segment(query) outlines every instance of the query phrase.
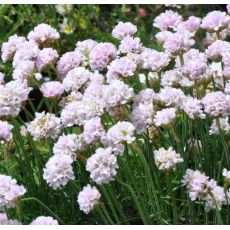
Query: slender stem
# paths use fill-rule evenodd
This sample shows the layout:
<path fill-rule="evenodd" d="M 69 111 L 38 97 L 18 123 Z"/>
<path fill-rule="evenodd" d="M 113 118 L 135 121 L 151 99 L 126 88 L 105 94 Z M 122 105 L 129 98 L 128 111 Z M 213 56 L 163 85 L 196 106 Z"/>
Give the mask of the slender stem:
<path fill-rule="evenodd" d="M 34 197 L 28 197 L 30 198 L 25 198 L 21 199 L 21 202 L 34 201 L 35 201 L 45 208 L 49 213 L 59 221 L 59 223 L 64 224 L 65 224 L 63 220 L 58 217 L 54 212 L 41 201 Z"/>
<path fill-rule="evenodd" d="M 167 185 L 168 187 L 172 202 L 173 208 L 173 222 L 174 224 L 178 224 L 178 220 L 177 209 L 175 195 L 173 191 L 172 183 L 170 174 L 168 173 L 167 172 L 166 179 Z"/>

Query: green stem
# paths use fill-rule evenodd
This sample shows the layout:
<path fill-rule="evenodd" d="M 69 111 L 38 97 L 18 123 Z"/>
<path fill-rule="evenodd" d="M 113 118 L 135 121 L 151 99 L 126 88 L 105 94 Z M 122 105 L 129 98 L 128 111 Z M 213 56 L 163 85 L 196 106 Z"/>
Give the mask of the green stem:
<path fill-rule="evenodd" d="M 59 223 L 63 224 L 63 225 L 65 224 L 63 220 L 58 217 L 53 211 L 42 202 L 36 198 L 34 197 L 28 197 L 30 198 L 25 198 L 21 199 L 21 202 L 34 201 L 38 203 L 42 206 L 55 218 L 59 221 Z"/>
<path fill-rule="evenodd" d="M 173 191 L 172 183 L 170 174 L 168 173 L 166 176 L 166 180 L 169 191 L 171 197 L 173 208 L 173 222 L 174 224 L 178 224 L 178 220 L 177 209 L 175 195 Z"/>

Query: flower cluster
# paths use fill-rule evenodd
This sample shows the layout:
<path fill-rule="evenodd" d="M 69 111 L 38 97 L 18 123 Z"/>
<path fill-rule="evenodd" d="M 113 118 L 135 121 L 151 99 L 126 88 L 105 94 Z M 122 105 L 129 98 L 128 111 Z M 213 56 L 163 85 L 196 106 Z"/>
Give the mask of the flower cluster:
<path fill-rule="evenodd" d="M 26 192 L 26 190 L 24 186 L 20 185 L 17 184 L 17 181 L 10 176 L 8 176 L 0 174 L 0 207 L 15 207 L 17 200 L 21 198 Z"/>

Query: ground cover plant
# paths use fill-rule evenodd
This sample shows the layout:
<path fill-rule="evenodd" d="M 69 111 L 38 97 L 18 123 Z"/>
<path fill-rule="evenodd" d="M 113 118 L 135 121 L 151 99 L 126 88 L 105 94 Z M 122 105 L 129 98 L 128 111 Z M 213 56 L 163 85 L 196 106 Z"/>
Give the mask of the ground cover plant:
<path fill-rule="evenodd" d="M 230 25 L 230 6 L 218 6 L 220 10 L 215 10 L 210 6 L 205 8 L 209 11 L 202 15 L 196 15 L 199 6 L 169 6 L 163 12 L 161 6 L 153 6 L 134 10 L 139 15 L 134 22 L 123 19 L 116 22 L 109 32 L 100 32 L 85 17 L 86 23 L 98 32 L 90 37 L 92 31 L 88 31 L 83 39 L 74 37 L 76 28 L 74 23 L 77 16 L 72 12 L 75 6 L 69 5 L 50 6 L 56 16 L 50 18 L 52 23 L 40 22 L 27 32 L 25 27 L 21 35 L 15 26 L 12 30 L 18 32 L 3 38 L 1 47 L 0 106 L 0 224 L 29 224 L 33 225 L 46 224 L 230 224 L 229 216 L 230 190 L 230 154 L 229 150 L 230 138 L 230 45 L 229 41 Z M 146 16 L 147 9 L 156 9 L 157 14 L 153 15 L 151 24 L 153 36 L 139 33 L 138 24 L 145 25 L 141 18 Z M 17 12 L 20 6 L 4 5 L 1 9 L 0 15 L 12 8 Z M 4 16 L 5 20 L 20 17 L 16 13 Z M 181 16 L 180 11 L 187 8 L 193 13 Z M 78 9 L 89 9 L 93 12 L 99 12 L 93 7 L 85 6 Z M 38 10 L 32 6 L 25 6 L 24 10 Z M 44 14 L 52 12 L 44 10 Z M 128 6 L 132 12 L 132 6 Z"/>

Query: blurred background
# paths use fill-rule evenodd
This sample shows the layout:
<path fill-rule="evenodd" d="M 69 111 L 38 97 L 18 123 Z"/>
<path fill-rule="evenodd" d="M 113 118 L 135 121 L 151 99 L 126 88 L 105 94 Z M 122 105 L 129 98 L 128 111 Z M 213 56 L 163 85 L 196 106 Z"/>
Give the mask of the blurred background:
<path fill-rule="evenodd" d="M 25 35 L 35 27 L 38 23 L 48 23 L 60 31 L 61 37 L 57 46 L 62 48 L 61 52 L 65 52 L 69 50 L 73 50 L 77 41 L 90 38 L 99 41 L 113 41 L 114 43 L 118 42 L 112 38 L 111 33 L 113 27 L 120 21 L 129 21 L 137 25 L 138 29 L 137 35 L 142 39 L 142 41 L 147 47 L 152 47 L 154 34 L 158 31 L 152 25 L 153 19 L 162 12 L 167 9 L 171 9 L 178 12 L 184 16 L 185 18 L 192 15 L 202 17 L 212 10 L 226 10 L 226 5 L 193 5 L 176 5 L 170 4 L 172 5 L 0 5 L 0 44 L 8 39 L 9 36 L 14 34 Z"/>

